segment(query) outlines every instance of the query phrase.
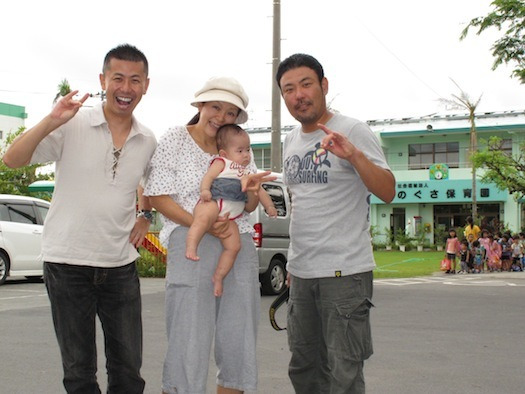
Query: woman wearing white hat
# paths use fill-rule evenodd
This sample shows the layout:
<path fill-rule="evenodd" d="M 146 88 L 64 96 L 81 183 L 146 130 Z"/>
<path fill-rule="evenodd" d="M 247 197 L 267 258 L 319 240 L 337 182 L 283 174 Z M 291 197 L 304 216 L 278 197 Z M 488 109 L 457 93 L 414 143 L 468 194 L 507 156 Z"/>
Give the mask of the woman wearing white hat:
<path fill-rule="evenodd" d="M 144 194 L 150 196 L 151 204 L 163 215 L 163 228 L 160 235 L 161 241 L 168 249 L 168 258 L 166 278 L 166 316 L 168 340 L 168 348 L 164 364 L 162 388 L 164 393 L 205 393 L 211 347 L 215 337 L 215 358 L 218 369 L 217 378 L 217 393 L 240 393 L 246 390 L 256 390 L 257 374 L 255 349 L 259 312 L 258 260 L 251 236 L 246 214 L 236 220 L 241 234 L 242 246 L 232 270 L 224 280 L 224 293 L 219 299 L 214 296 L 212 278 L 222 248 L 219 238 L 227 236 L 227 224 L 225 220 L 219 221 L 212 227 L 211 233 L 204 236 L 199 247 L 200 261 L 191 261 L 185 258 L 185 243 L 187 231 L 193 220 L 192 211 L 200 196 L 200 182 L 207 169 L 211 159 L 218 154 L 215 137 L 218 128 L 225 124 L 246 122 L 248 118 L 246 111 L 248 98 L 242 87 L 235 79 L 225 77 L 211 78 L 195 95 L 192 105 L 198 108 L 198 114 L 185 126 L 170 128 L 161 139 L 151 162 L 151 171 Z M 253 180 L 248 196 L 247 210 L 255 209 L 259 200 L 253 190 L 258 190 L 261 180 L 258 174 Z M 257 171 L 252 157 L 252 173 Z"/>

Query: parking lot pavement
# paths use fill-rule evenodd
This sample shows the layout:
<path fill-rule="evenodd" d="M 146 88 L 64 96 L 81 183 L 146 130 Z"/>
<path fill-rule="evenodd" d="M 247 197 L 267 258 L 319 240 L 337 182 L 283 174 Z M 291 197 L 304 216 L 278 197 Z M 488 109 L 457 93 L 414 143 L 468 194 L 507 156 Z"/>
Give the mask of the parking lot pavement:
<path fill-rule="evenodd" d="M 396 286 L 403 286 L 419 284 L 430 284 L 430 283 L 447 285 L 470 286 L 524 286 L 525 272 L 498 272 L 478 274 L 462 274 L 450 275 L 439 272 L 431 276 L 407 278 L 375 279 L 375 285 L 383 286 L 387 285 Z"/>
<path fill-rule="evenodd" d="M 366 365 L 367 392 L 396 394 L 407 393 L 520 393 L 524 390 L 516 371 L 525 356 L 525 334 L 523 324 L 525 273 L 495 273 L 476 275 L 448 275 L 440 274 L 425 278 L 415 278 L 400 285 L 391 280 L 377 280 L 374 297 L 375 309 L 372 316 L 372 323 L 375 353 Z"/>
<path fill-rule="evenodd" d="M 8 279 L 4 286 L 0 286 L 0 314 L 6 311 L 15 310 L 28 309 L 41 306 L 48 306 L 49 304 L 47 293 L 42 281 L 27 281 L 29 280 L 14 278 L 16 279 Z"/>
<path fill-rule="evenodd" d="M 525 274 L 520 273 L 450 276 L 440 275 L 394 285 L 392 281 L 384 279 L 376 280 L 372 314 L 372 325 L 375 353 L 365 364 L 365 375 L 368 393 L 408 394 L 457 393 L 468 394 L 521 393 L 523 388 L 520 370 L 525 356 L 525 332 L 523 324 Z M 31 392 L 45 394 L 63 393 L 60 360 L 50 317 L 49 304 L 43 283 L 9 280 L 4 286 L 0 286 L 0 328 L 2 335 L 1 359 L 6 361 L 0 370 L 1 392 L 10 393 Z M 164 322 L 164 281 L 160 279 L 142 279 L 144 333 L 144 360 L 142 372 L 147 383 L 145 392 L 159 394 L 162 365 L 166 345 Z M 261 302 L 261 315 L 258 342 L 259 378 L 259 393 L 293 393 L 286 371 L 289 358 L 285 331 L 275 332 L 268 322 L 268 309 L 274 297 L 263 296 Z M 99 379 L 103 392 L 106 385 L 102 338 L 99 334 Z M 208 393 L 214 393 L 215 370 L 214 362 L 210 361 Z M 280 325 L 286 325 L 284 305 L 278 312 L 277 319 Z"/>
<path fill-rule="evenodd" d="M 0 330 L 2 337 L 1 360 L 10 360 L 0 370 L 1 393 L 25 393 L 54 394 L 63 392 L 61 362 L 52 324 L 47 293 L 42 282 L 29 282 L 24 279 L 15 278 L 7 281 L 5 285 L 0 286 Z M 164 315 L 164 279 L 141 278 L 141 288 L 143 303 L 144 349 L 142 374 L 147 383 L 145 393 L 159 394 L 160 390 L 161 374 L 166 345 Z M 261 297 L 261 320 L 258 339 L 258 359 L 261 366 L 259 374 L 259 393 L 293 393 L 285 371 L 289 357 L 285 331 L 277 333 L 270 325 L 268 319 L 268 309 L 274 297 Z M 105 363 L 101 329 L 98 325 L 98 378 L 102 391 L 106 390 Z M 216 369 L 212 358 L 209 366 L 208 393 L 214 393 Z M 285 306 L 278 311 L 277 320 L 285 326 Z"/>

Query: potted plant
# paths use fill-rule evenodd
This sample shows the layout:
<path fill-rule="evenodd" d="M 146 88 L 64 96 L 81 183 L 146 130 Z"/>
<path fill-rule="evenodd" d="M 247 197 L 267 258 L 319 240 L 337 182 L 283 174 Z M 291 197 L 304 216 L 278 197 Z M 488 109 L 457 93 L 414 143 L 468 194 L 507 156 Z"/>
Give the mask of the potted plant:
<path fill-rule="evenodd" d="M 409 245 L 412 239 L 405 231 L 403 228 L 398 228 L 396 232 L 396 242 L 397 242 L 399 246 L 399 250 L 403 252 L 406 250 L 406 246 Z"/>
<path fill-rule="evenodd" d="M 425 243 L 426 238 L 426 234 L 423 228 L 420 224 L 416 230 L 416 236 L 415 238 L 417 246 L 417 250 L 419 251 L 423 251 L 424 241 Z"/>
<path fill-rule="evenodd" d="M 377 237 L 378 236 L 380 235 L 380 231 L 378 230 L 377 226 L 371 225 L 369 231 L 372 245 L 374 250 L 377 250 L 378 247 L 381 243 L 378 242 Z"/>
<path fill-rule="evenodd" d="M 437 225 L 434 229 L 434 243 L 436 246 L 437 251 L 442 251 L 444 246 L 445 241 L 448 233 L 444 225 Z"/>
<path fill-rule="evenodd" d="M 385 238 L 386 236 L 385 242 L 386 250 L 388 251 L 392 250 L 393 236 L 393 232 L 391 228 L 390 227 L 386 227 L 384 228 L 385 232 Z"/>

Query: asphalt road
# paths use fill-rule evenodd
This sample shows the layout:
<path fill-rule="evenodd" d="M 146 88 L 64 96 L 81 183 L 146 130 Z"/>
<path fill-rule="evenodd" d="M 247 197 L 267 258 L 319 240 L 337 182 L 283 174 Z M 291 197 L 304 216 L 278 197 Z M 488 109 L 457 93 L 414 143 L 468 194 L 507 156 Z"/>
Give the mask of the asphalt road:
<path fill-rule="evenodd" d="M 408 394 L 455 393 L 523 393 L 523 381 L 521 377 L 525 355 L 525 273 L 500 273 L 487 275 L 442 275 L 425 278 L 385 280 L 376 280 L 373 301 L 372 324 L 375 353 L 364 366 L 368 393 Z M 61 364 L 52 326 L 47 295 L 43 284 L 11 279 L 0 289 L 0 330 L 2 338 L 0 349 L 0 393 L 29 393 L 54 394 L 63 392 Z M 162 364 L 165 348 L 164 310 L 164 284 L 162 279 L 143 279 L 144 361 L 142 372 L 147 383 L 145 392 L 159 394 Z M 294 393 L 286 374 L 289 357 L 285 332 L 274 332 L 268 321 L 268 309 L 273 297 L 266 297 L 262 298 L 261 317 L 258 344 L 259 376 L 259 393 Z M 104 392 L 106 385 L 102 339 L 99 334 L 99 381 Z M 214 393 L 214 363 L 210 361 L 208 393 Z M 284 306 L 277 314 L 278 323 L 285 325 Z"/>

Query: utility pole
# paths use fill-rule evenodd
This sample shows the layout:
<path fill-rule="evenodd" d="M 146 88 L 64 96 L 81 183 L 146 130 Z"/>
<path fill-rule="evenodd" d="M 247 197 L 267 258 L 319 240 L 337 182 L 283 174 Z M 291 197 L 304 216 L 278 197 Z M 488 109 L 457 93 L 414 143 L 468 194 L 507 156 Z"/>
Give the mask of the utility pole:
<path fill-rule="evenodd" d="M 469 107 L 469 120 L 471 128 L 470 129 L 470 156 L 472 168 L 472 217 L 475 223 L 478 218 L 477 193 L 476 176 L 476 168 L 472 159 L 473 155 L 477 152 L 477 135 L 475 123 L 475 112 L 477 105 L 473 107 Z"/>
<path fill-rule="evenodd" d="M 280 111 L 281 105 L 280 90 L 275 79 L 275 78 L 280 61 L 280 43 L 281 39 L 280 34 L 280 0 L 273 0 L 273 43 L 272 66 L 272 103 L 271 148 L 271 171 L 276 172 L 281 172 L 281 115 Z"/>

